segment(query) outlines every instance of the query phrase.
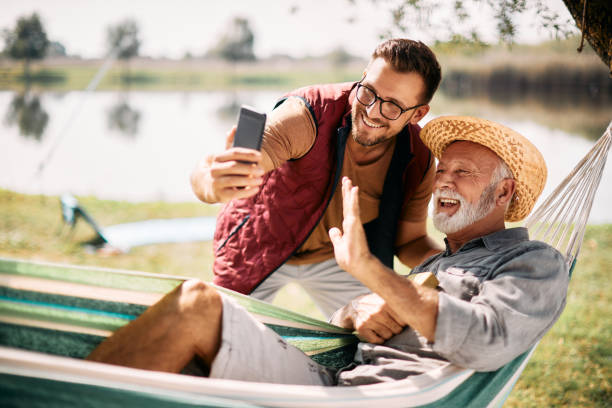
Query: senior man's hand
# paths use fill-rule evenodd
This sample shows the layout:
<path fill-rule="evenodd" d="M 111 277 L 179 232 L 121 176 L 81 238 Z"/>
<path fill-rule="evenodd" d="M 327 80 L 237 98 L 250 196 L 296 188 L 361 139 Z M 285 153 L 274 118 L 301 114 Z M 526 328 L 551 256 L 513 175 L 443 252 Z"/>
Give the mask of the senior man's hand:
<path fill-rule="evenodd" d="M 204 202 L 211 203 L 226 202 L 233 199 L 246 198 L 256 194 L 263 181 L 264 170 L 262 166 L 262 155 L 259 151 L 245 148 L 231 147 L 236 131 L 235 125 L 226 136 L 226 150 L 219 154 L 206 156 L 201 160 L 193 171 L 190 178 L 192 189 L 197 197 Z"/>
<path fill-rule="evenodd" d="M 353 186 L 351 180 L 347 177 L 343 177 L 342 182 L 343 206 L 343 220 L 342 227 L 343 231 L 337 228 L 330 228 L 329 235 L 334 248 L 334 254 L 337 262 L 340 267 L 364 283 L 368 272 L 368 265 L 374 258 L 369 250 L 364 229 L 360 218 L 359 199 L 359 190 L 357 186 Z"/>
<path fill-rule="evenodd" d="M 361 340 L 379 344 L 402 331 L 405 325 L 397 315 L 391 310 L 383 299 L 375 293 L 363 295 L 356 298 L 335 314 L 331 322 L 336 325 L 356 331 Z"/>
<path fill-rule="evenodd" d="M 365 234 L 359 214 L 359 187 L 353 186 L 350 178 L 344 177 L 342 181 L 343 205 L 344 218 L 341 231 L 337 228 L 330 229 L 329 234 L 334 247 L 335 258 L 339 266 L 368 286 L 371 282 L 375 269 L 381 266 L 379 261 L 369 251 Z M 343 308 L 337 312 L 331 323 L 347 328 L 356 330 L 363 340 L 374 343 L 381 343 L 394 335 L 399 333 L 405 325 L 380 296 L 374 293 L 356 298 Z"/>

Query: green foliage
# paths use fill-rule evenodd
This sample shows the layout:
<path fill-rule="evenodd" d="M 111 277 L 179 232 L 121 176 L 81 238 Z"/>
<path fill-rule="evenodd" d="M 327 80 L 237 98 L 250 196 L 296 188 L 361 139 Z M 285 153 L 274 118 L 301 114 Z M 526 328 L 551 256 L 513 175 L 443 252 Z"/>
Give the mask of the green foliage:
<path fill-rule="evenodd" d="M 114 51 L 118 53 L 118 58 L 127 60 L 134 57 L 138 56 L 141 43 L 139 36 L 139 28 L 137 22 L 131 19 L 127 19 L 113 26 L 108 27 L 107 32 L 107 45 L 110 53 Z"/>
<path fill-rule="evenodd" d="M 247 19 L 239 17 L 235 17 L 228 26 L 226 31 L 221 38 L 215 47 L 208 52 L 208 56 L 214 57 L 218 57 L 225 60 L 234 62 L 239 61 L 251 61 L 255 60 L 255 55 L 253 50 L 254 40 L 254 34 Z"/>
<path fill-rule="evenodd" d="M 496 22 L 497 37 L 501 43 L 512 44 L 517 34 L 517 22 L 518 17 L 528 12 L 535 12 L 535 23 L 547 30 L 556 38 L 566 37 L 575 31 L 573 20 L 562 20 L 558 13 L 553 10 L 545 0 L 455 0 L 441 3 L 435 0 L 390 0 L 383 2 L 376 0 L 368 0 L 379 6 L 387 9 L 392 21 L 392 27 L 380 36 L 386 38 L 400 35 L 413 35 L 412 28 L 418 28 L 420 33 L 424 33 L 438 41 L 448 41 L 458 35 L 468 39 L 472 37 L 477 43 L 481 37 L 482 29 L 481 16 L 491 15 Z M 349 3 L 356 4 L 358 0 L 349 0 Z"/>
<path fill-rule="evenodd" d="M 44 59 L 49 43 L 46 32 L 39 18 L 38 14 L 34 13 L 28 17 L 20 17 L 14 29 L 9 31 L 4 31 L 5 41 L 5 53 L 10 57 L 14 59 L 24 59 L 27 63 L 31 60 L 40 59 Z"/>
<path fill-rule="evenodd" d="M 447 41 L 436 41 L 433 47 L 432 47 L 436 53 L 444 54 L 448 55 L 452 54 L 473 55 L 480 54 L 490 48 L 491 46 L 481 40 L 476 32 L 472 32 L 468 38 L 460 34 L 456 34 L 452 35 L 451 39 Z"/>

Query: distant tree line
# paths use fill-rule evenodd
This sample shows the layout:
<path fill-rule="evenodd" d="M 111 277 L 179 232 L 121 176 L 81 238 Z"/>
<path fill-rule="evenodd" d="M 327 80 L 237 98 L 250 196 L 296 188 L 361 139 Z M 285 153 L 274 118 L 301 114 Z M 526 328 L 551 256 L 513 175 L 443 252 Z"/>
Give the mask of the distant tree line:
<path fill-rule="evenodd" d="M 562 0 L 575 21 L 562 21 L 559 15 L 544 0 L 456 0 L 445 2 L 442 7 L 436 0 L 389 0 L 379 6 L 387 8 L 392 18 L 392 28 L 406 34 L 414 26 L 433 32 L 440 31 L 449 37 L 443 41 L 461 43 L 467 41 L 482 45 L 479 17 L 472 12 L 487 7 L 493 16 L 500 41 L 512 44 L 517 34 L 516 18 L 529 12 L 535 12 L 538 25 L 549 30 L 557 36 L 566 36 L 574 32 L 577 26 L 582 32 L 583 39 L 588 41 L 604 63 L 612 70 L 612 3 L 608 0 Z M 11 58 L 24 61 L 24 72 L 28 77 L 30 61 L 41 59 L 48 55 L 66 55 L 66 50 L 59 42 L 49 40 L 38 15 L 34 13 L 30 16 L 19 18 L 14 28 L 2 30 L 5 43 L 3 54 Z M 252 61 L 256 59 L 254 51 L 255 35 L 247 18 L 234 17 L 227 25 L 214 46 L 204 56 L 232 61 Z M 138 23 L 131 18 L 107 28 L 107 45 L 109 53 L 115 53 L 118 59 L 128 60 L 139 55 L 141 43 Z M 352 58 L 342 47 L 330 52 L 330 58 L 341 65 Z M 445 13 L 450 16 L 444 23 L 444 27 L 436 27 L 434 17 Z M 353 4 L 362 1 L 375 2 L 379 0 L 347 0 Z M 295 13 L 300 9 L 293 6 L 290 12 Z M 391 29 L 384 37 L 394 35 Z M 193 57 L 188 52 L 185 57 Z"/>

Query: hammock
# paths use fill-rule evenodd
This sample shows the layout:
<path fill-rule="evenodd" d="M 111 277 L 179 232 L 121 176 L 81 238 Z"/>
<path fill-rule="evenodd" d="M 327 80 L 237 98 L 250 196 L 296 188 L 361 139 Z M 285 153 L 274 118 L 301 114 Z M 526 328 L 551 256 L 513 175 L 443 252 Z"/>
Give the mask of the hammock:
<path fill-rule="evenodd" d="M 449 365 L 424 374 L 389 383 L 350 387 L 295 386 L 212 379 L 126 368 L 80 360 L 113 331 L 136 317 L 147 307 L 185 279 L 177 277 L 135 272 L 0 259 L 0 406 L 60 405 L 65 406 L 136 406 L 183 407 L 206 406 L 349 407 L 442 407 L 453 406 L 468 407 L 501 406 L 520 375 L 535 347 L 494 372 L 480 372 Z M 534 237 L 550 243 L 566 256 L 571 273 L 580 249 L 590 208 L 603 171 L 612 137 L 610 126 L 587 155 L 526 223 Z M 351 358 L 357 339 L 345 330 L 221 288 L 224 293 L 235 298 L 260 320 L 322 364 L 339 367 Z"/>

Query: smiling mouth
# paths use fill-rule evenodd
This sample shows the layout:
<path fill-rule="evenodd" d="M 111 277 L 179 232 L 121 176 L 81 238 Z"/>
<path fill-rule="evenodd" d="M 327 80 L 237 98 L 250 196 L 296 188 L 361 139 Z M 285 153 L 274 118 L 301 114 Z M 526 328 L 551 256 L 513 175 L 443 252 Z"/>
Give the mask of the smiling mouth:
<path fill-rule="evenodd" d="M 378 124 L 377 124 L 368 120 L 364 114 L 361 115 L 362 121 L 367 127 L 372 128 L 382 128 L 383 126 L 384 125 Z"/>
<path fill-rule="evenodd" d="M 439 198 L 438 201 L 438 207 L 444 209 L 452 209 L 458 207 L 460 203 L 460 201 L 455 199 L 447 198 Z"/>

